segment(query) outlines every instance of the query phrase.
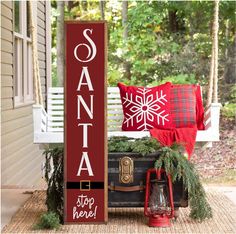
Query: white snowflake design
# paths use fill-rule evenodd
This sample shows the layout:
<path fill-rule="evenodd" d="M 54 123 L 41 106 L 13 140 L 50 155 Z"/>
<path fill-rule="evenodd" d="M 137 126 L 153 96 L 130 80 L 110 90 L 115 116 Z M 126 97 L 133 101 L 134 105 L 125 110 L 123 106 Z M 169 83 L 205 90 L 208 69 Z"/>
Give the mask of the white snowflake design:
<path fill-rule="evenodd" d="M 138 88 L 137 91 L 140 95 L 134 95 L 134 98 L 132 93 L 129 95 L 127 92 L 125 97 L 123 97 L 123 105 L 127 108 L 131 105 L 133 106 L 128 110 L 132 114 L 126 113 L 124 119 L 124 123 L 127 127 L 132 126 L 133 126 L 135 120 L 137 124 L 138 125 L 137 129 L 140 130 L 144 131 L 153 128 L 157 125 L 156 124 L 164 126 L 166 122 L 170 122 L 168 118 L 169 114 L 164 113 L 167 111 L 163 110 L 162 110 L 161 106 L 165 106 L 166 102 L 167 104 L 166 95 L 162 90 L 160 90 L 159 94 L 157 90 L 155 94 L 150 94 L 151 90 L 152 89 L 142 88 Z M 155 118 L 156 116 L 156 119 L 157 123 L 154 122 Z"/>

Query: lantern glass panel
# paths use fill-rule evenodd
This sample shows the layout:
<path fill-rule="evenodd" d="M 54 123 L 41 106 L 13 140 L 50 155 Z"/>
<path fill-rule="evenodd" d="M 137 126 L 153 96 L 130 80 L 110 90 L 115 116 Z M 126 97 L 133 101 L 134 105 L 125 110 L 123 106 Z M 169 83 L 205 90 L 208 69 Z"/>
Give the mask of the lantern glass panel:
<path fill-rule="evenodd" d="M 150 195 L 149 206 L 151 213 L 151 214 L 156 215 L 166 214 L 170 212 L 170 209 L 168 195 L 167 188 L 166 184 L 160 184 L 157 182 L 153 182 L 155 183 L 152 183 L 151 191 Z"/>

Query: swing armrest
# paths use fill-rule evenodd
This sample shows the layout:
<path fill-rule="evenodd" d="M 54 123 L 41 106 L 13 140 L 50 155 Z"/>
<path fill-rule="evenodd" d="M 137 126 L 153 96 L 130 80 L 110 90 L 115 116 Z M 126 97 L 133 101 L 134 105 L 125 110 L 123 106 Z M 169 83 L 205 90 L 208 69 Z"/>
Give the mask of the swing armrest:
<path fill-rule="evenodd" d="M 219 103 L 211 103 L 209 107 L 207 108 L 205 112 L 204 119 L 205 129 L 211 129 L 214 133 L 219 134 L 219 126 L 220 112 L 221 104 Z"/>
<path fill-rule="evenodd" d="M 42 105 L 33 105 L 33 112 L 34 128 L 34 132 L 37 133 L 46 132 L 47 130 L 47 114 L 45 110 Z"/>

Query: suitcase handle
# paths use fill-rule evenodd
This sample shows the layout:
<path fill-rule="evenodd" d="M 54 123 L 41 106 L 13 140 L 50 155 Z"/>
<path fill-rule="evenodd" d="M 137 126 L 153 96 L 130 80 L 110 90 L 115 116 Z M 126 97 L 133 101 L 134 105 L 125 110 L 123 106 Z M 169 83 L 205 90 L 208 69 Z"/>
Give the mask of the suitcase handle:
<path fill-rule="evenodd" d="M 131 186 L 127 187 L 123 186 L 109 185 L 108 188 L 109 190 L 114 191 L 130 192 L 137 191 L 143 191 L 145 188 L 145 186 L 141 185 Z"/>

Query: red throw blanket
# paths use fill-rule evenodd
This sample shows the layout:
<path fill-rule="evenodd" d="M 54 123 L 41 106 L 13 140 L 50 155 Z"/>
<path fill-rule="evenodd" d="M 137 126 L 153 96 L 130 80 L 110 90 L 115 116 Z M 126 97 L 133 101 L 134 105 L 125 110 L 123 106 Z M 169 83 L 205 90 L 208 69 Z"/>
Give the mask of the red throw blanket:
<path fill-rule="evenodd" d="M 184 146 L 186 151 L 188 154 L 188 159 L 190 159 L 192 152 L 193 152 L 196 139 L 197 131 L 197 127 L 193 127 L 195 128 L 177 128 L 169 130 L 166 130 L 154 128 L 150 130 L 150 132 L 151 136 L 155 138 L 164 146 L 170 146 L 175 143 L 180 144 Z"/>

